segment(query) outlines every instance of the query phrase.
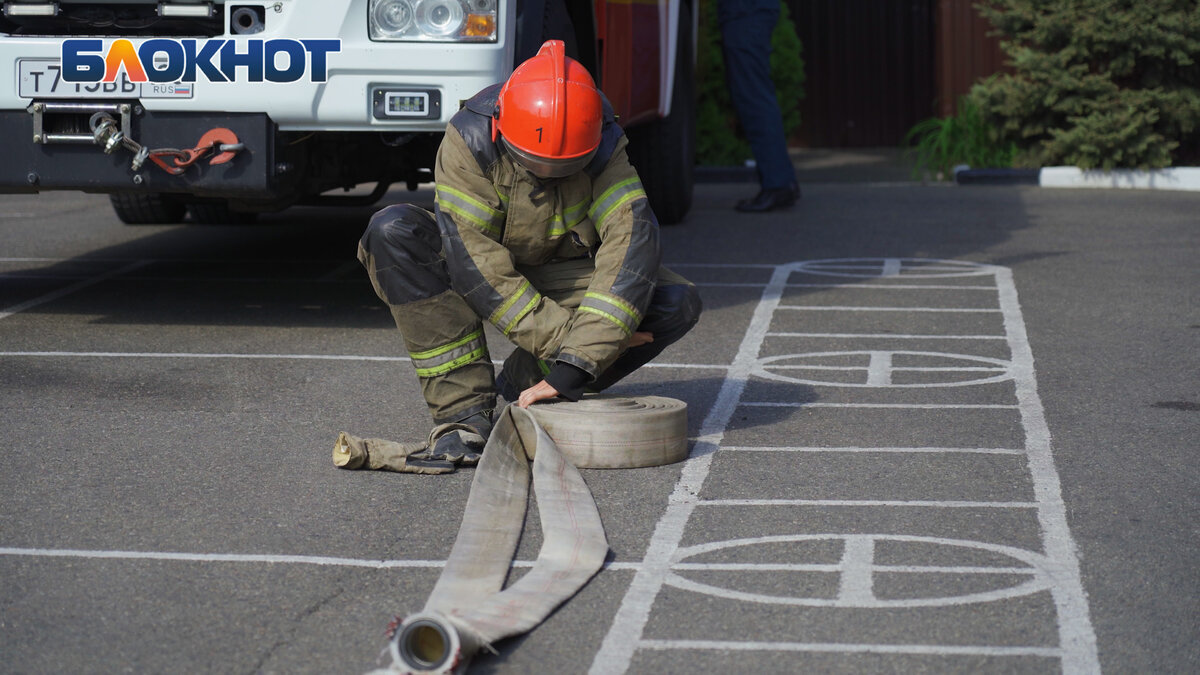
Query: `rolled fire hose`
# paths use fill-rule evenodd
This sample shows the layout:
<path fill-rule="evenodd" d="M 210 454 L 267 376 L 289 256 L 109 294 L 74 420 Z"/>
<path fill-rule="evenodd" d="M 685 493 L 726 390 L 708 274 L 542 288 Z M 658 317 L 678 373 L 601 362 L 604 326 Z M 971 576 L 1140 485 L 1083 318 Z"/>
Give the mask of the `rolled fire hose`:
<path fill-rule="evenodd" d="M 404 619 L 388 645 L 392 665 L 376 672 L 425 674 L 462 672 L 473 655 L 501 639 L 529 631 L 574 594 L 601 568 L 609 548 L 595 503 L 577 468 L 627 468 L 653 466 L 680 461 L 687 457 L 686 403 L 673 399 L 651 396 L 631 398 L 595 397 L 576 402 L 539 403 L 526 410 L 510 404 L 497 419 L 475 473 L 461 527 L 446 564 L 423 610 Z M 544 541 L 534 566 L 522 578 L 501 591 L 521 534 L 532 473 Z"/>

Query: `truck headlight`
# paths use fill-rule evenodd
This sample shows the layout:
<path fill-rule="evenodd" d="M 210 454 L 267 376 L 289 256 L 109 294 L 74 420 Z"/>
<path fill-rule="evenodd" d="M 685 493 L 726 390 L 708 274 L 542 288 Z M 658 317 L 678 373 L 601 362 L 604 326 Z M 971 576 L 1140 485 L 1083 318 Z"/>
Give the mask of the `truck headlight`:
<path fill-rule="evenodd" d="M 497 38 L 497 0 L 369 0 L 369 27 L 371 40 L 394 41 L 477 42 L 495 42 Z"/>

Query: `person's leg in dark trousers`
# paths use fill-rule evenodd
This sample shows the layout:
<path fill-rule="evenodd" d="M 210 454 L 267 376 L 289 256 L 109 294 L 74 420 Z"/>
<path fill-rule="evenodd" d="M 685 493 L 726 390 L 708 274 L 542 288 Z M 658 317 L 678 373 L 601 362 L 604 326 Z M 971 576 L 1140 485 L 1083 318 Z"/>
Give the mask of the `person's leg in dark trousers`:
<path fill-rule="evenodd" d="M 755 158 L 761 189 L 765 191 L 793 191 L 793 198 L 798 195 L 795 171 L 788 152 L 781 114 L 770 69 L 771 37 L 779 16 L 779 0 L 719 0 L 718 10 L 727 80 L 735 110 Z"/>

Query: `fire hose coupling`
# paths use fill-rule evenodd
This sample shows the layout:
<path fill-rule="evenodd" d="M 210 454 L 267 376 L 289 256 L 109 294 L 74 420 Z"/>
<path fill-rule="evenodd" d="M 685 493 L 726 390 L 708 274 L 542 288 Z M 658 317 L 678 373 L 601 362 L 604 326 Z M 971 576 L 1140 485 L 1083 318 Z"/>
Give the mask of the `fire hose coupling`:
<path fill-rule="evenodd" d="M 388 643 L 392 662 L 390 668 L 376 673 L 406 673 L 414 675 L 461 673 L 473 654 L 483 647 L 478 638 L 458 627 L 442 613 L 431 611 L 424 611 L 405 618 Z"/>
<path fill-rule="evenodd" d="M 148 158 L 169 174 L 180 175 L 190 166 L 203 158 L 209 157 L 209 165 L 225 164 L 246 147 L 232 130 L 222 127 L 212 128 L 202 136 L 196 146 L 190 149 L 161 148 L 152 150 L 145 147 L 121 131 L 116 120 L 106 112 L 92 114 L 89 123 L 95 143 L 100 146 L 106 154 L 113 154 L 120 146 L 128 149 L 135 154 L 131 164 L 132 171 L 138 171 Z"/>

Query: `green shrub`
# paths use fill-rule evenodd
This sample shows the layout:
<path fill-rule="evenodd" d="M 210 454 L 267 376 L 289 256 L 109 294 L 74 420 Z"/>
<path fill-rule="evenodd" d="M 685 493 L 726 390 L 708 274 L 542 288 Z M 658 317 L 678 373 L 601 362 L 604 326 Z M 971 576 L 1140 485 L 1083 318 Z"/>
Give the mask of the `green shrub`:
<path fill-rule="evenodd" d="M 1195 0 L 985 0 L 978 7 L 997 30 L 1015 71 L 975 86 L 972 95 L 990 121 L 998 126 L 1003 137 L 1018 144 L 1017 165 L 1024 166 L 1074 165 L 1083 168 L 1150 168 L 1200 162 L 1200 17 Z"/>
<path fill-rule="evenodd" d="M 951 180 L 953 167 L 964 164 L 977 168 L 1007 168 L 1012 166 L 1017 145 L 1011 141 L 1002 141 L 996 128 L 985 119 L 977 103 L 969 95 L 958 99 L 956 115 L 946 118 L 930 118 L 915 125 L 905 136 L 904 145 L 911 146 L 910 153 L 914 160 L 913 177 L 920 177 L 926 172 L 932 173 L 939 179 Z"/>
<path fill-rule="evenodd" d="M 740 165 L 752 156 L 749 146 L 741 132 L 726 83 L 719 28 L 716 16 L 716 1 L 701 2 L 701 13 L 698 58 L 699 95 L 697 117 L 697 162 L 706 165 Z M 804 65 L 800 40 L 785 4 L 781 4 L 780 17 L 772 35 L 771 71 L 783 119 L 785 135 L 789 137 L 800 124 L 799 102 L 804 98 Z"/>

